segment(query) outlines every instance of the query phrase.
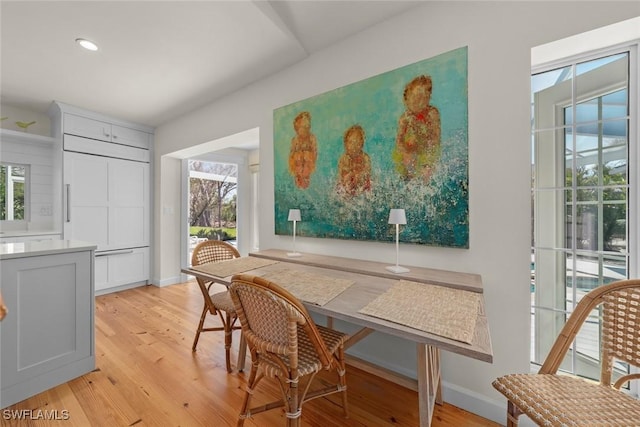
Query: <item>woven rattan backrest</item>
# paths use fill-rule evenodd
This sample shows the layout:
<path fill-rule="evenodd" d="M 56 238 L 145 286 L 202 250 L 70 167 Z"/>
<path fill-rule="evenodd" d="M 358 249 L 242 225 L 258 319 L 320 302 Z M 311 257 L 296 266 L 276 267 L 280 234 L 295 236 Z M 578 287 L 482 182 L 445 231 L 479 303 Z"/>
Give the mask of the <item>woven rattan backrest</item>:
<path fill-rule="evenodd" d="M 314 347 L 320 360 L 324 366 L 329 366 L 332 362 L 332 358 L 321 337 L 313 320 L 302 303 L 287 291 L 275 283 L 256 276 L 242 274 L 233 276 L 230 291 L 243 332 L 249 344 L 255 345 L 260 349 L 279 354 L 286 354 L 297 349 L 297 334 L 301 332 L 306 334 Z"/>
<path fill-rule="evenodd" d="M 191 262 L 192 266 L 223 261 L 240 257 L 240 254 L 235 247 L 223 241 L 215 240 L 208 240 L 198 244 L 194 249 Z M 197 276 L 196 280 L 203 296 L 207 308 L 211 314 L 216 314 L 216 309 L 210 298 L 207 284 L 212 282 L 208 282 L 198 277 Z"/>
<path fill-rule="evenodd" d="M 259 347 L 280 355 L 287 355 L 291 348 L 297 348 L 297 325 L 305 322 L 304 317 L 293 306 L 282 299 L 275 296 L 267 290 L 258 288 L 245 284 L 238 284 L 233 291 L 236 295 L 242 307 L 241 314 L 241 325 L 244 316 L 245 323 Z"/>
<path fill-rule="evenodd" d="M 612 366 L 615 359 L 628 363 L 636 367 L 640 367 L 640 285 L 636 288 L 627 288 L 603 295 L 602 352 L 602 382 L 607 384 L 611 383 Z"/>
<path fill-rule="evenodd" d="M 556 373 L 576 335 L 585 321 L 594 309 L 602 304 L 603 312 L 601 382 L 607 385 L 611 384 L 612 357 L 615 357 L 639 367 L 640 365 L 640 279 L 618 281 L 595 288 L 584 296 L 577 305 L 558 336 L 539 372 L 549 374 Z"/>
<path fill-rule="evenodd" d="M 198 244 L 193 251 L 191 263 L 194 266 L 209 263 L 218 262 L 235 258 L 240 257 L 240 255 L 236 248 L 226 242 L 217 240 L 208 240 Z"/>

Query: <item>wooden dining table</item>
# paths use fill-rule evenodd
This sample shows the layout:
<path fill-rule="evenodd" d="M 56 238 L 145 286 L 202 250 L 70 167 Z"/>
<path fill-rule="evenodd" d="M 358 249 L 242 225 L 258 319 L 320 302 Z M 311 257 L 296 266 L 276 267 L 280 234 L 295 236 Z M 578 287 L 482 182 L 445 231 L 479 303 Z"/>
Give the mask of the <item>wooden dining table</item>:
<path fill-rule="evenodd" d="M 350 355 L 346 358 L 349 364 L 381 376 L 418 392 L 418 399 L 420 426 L 430 426 L 435 404 L 443 404 L 440 363 L 440 351 L 444 350 L 489 363 L 494 361 L 489 328 L 485 311 L 482 281 L 480 276 L 476 274 L 409 266 L 409 273 L 395 274 L 386 269 L 387 263 L 307 253 L 297 257 L 289 257 L 286 250 L 266 249 L 232 261 L 224 261 L 224 268 L 199 266 L 181 269 L 183 273 L 230 286 L 233 274 L 246 273 L 271 279 L 280 278 L 283 283 L 290 282 L 295 285 L 291 292 L 301 299 L 308 311 L 326 317 L 328 327 L 334 327 L 334 318 L 358 326 L 360 330 L 351 334 L 345 345 L 347 349 L 376 331 L 405 339 L 415 343 L 417 353 L 416 380 Z M 241 351 L 243 360 L 238 360 L 238 368 L 243 369 L 245 352 Z M 328 292 L 316 292 L 324 286 Z M 411 301 L 406 301 L 408 289 Z M 416 324 L 412 324 L 414 318 L 418 319 Z"/>

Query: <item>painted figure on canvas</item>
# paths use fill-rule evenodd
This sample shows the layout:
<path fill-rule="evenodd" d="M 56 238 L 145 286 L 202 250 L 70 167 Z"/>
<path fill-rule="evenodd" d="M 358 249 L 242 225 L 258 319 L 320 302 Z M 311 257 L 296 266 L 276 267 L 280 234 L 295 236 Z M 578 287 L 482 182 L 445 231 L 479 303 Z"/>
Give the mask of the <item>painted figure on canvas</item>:
<path fill-rule="evenodd" d="M 293 121 L 293 127 L 296 134 L 292 139 L 289 157 L 289 170 L 295 181 L 296 187 L 303 189 L 309 188 L 311 176 L 315 170 L 317 157 L 317 143 L 315 135 L 311 131 L 311 116 L 309 112 L 303 111 L 296 116 Z"/>
<path fill-rule="evenodd" d="M 402 242 L 446 247 L 469 248 L 468 99 L 468 47 L 462 47 L 273 109 L 274 214 L 274 230 L 277 235 L 291 235 L 291 222 L 287 220 L 289 208 L 298 207 L 304 211 L 304 220 L 296 231 L 301 237 L 381 241 L 394 241 L 388 225 L 388 210 L 392 205 L 407 208 L 407 223 L 399 237 Z"/>
<path fill-rule="evenodd" d="M 396 140 L 396 145 L 393 156 L 396 169 L 402 178 L 407 181 L 418 178 L 428 183 L 436 169 L 441 150 L 440 142 L 441 134 L 440 114 L 437 107 L 430 105 L 432 89 L 432 78 L 427 75 L 420 75 L 408 83 L 404 90 L 403 98 L 406 109 L 399 119 Z"/>
<path fill-rule="evenodd" d="M 338 174 L 337 191 L 340 195 L 351 197 L 371 189 L 371 163 L 369 155 L 363 151 L 365 140 L 365 130 L 359 125 L 353 125 L 346 130 L 343 137 L 344 145 L 344 152 L 341 156 L 338 163 Z"/>

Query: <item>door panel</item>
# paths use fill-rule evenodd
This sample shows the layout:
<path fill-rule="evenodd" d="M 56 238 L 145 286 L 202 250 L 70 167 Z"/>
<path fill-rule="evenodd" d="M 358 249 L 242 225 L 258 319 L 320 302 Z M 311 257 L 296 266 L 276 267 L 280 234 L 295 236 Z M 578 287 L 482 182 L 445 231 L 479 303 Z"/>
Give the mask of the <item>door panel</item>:
<path fill-rule="evenodd" d="M 149 164 L 138 162 L 71 152 L 64 152 L 64 180 L 66 187 L 64 238 L 92 242 L 98 245 L 97 251 L 102 251 L 145 246 L 149 246 L 149 203 L 150 199 Z"/>

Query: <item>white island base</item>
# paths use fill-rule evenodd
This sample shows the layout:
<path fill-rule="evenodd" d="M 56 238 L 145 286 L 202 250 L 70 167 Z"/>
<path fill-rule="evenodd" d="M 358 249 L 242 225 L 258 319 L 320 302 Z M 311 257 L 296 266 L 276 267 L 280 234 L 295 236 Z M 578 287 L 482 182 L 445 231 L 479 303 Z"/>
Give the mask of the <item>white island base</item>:
<path fill-rule="evenodd" d="M 0 244 L 1 292 L 9 311 L 4 320 L 0 324 L 0 408 L 4 408 L 91 371 L 95 368 L 94 315 L 94 257 L 95 245 L 83 242 L 59 240 L 6 243 Z"/>

